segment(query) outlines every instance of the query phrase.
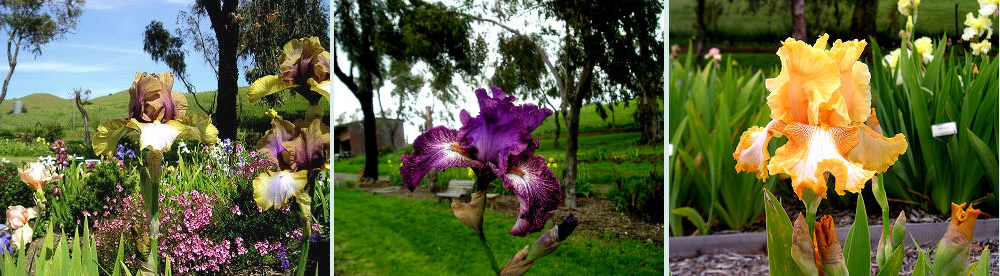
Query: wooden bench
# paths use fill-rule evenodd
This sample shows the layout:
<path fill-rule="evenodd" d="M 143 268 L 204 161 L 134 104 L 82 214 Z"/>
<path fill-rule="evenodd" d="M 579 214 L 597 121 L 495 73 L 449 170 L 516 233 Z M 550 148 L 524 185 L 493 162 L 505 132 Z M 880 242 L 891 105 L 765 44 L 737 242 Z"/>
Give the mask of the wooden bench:
<path fill-rule="evenodd" d="M 488 193 L 486 196 L 488 201 L 491 208 L 491 210 L 496 210 L 496 198 L 500 195 L 496 193 Z"/>
<path fill-rule="evenodd" d="M 451 199 L 459 198 L 467 198 L 471 197 L 471 194 L 474 189 L 475 182 L 472 180 L 450 180 L 446 191 L 442 193 L 438 193 L 434 194 L 439 198 L 439 202 L 444 198 L 448 198 L 450 203 Z"/>

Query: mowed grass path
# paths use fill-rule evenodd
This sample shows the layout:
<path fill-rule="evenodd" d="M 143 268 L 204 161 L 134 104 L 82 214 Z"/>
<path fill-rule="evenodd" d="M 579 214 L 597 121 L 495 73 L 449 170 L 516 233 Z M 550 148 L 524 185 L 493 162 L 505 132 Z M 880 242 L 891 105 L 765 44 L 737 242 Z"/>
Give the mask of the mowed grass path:
<path fill-rule="evenodd" d="M 381 196 L 365 193 L 359 190 L 338 188 L 334 192 L 335 271 L 347 275 L 489 275 L 493 272 L 475 233 L 456 219 L 447 203 L 423 200 L 407 200 L 392 196 Z M 662 246 L 635 240 L 594 238 L 576 232 L 553 253 L 536 261 L 529 273 L 533 275 L 663 275 L 664 250 Z M 506 215 L 487 210 L 484 221 L 485 234 L 499 265 L 503 265 L 520 249 L 533 243 L 541 233 L 536 233 L 524 238 L 512 236 L 508 233 L 516 220 Z M 555 221 L 562 221 L 561 217 L 552 219 L 545 229 L 550 229 Z"/>

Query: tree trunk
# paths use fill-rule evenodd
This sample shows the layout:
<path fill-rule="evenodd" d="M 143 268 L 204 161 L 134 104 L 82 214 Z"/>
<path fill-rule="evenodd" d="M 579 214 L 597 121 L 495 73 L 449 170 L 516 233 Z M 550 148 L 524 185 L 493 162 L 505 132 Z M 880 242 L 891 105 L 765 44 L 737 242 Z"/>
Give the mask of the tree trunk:
<path fill-rule="evenodd" d="M 661 129 L 662 123 L 661 121 L 662 111 L 659 110 L 659 106 L 655 95 L 650 91 L 642 91 L 639 100 L 638 111 L 639 121 L 644 123 L 641 134 L 640 143 L 645 144 L 654 144 L 662 141 L 663 138 Z"/>
<path fill-rule="evenodd" d="M 554 112 L 555 118 L 555 120 L 553 120 L 555 127 L 555 135 L 553 141 L 553 147 L 555 148 L 559 148 L 559 142 L 561 129 L 559 117 L 560 111 L 556 111 Z"/>
<path fill-rule="evenodd" d="M 360 92 L 357 99 L 360 101 L 363 113 L 363 124 L 365 152 L 365 164 L 362 177 L 366 179 L 370 178 L 377 181 L 378 177 L 378 150 L 376 129 L 377 127 L 375 117 L 372 92 L 370 87 L 362 83 Z"/>
<path fill-rule="evenodd" d="M 805 4 L 804 0 L 791 0 L 792 16 L 793 20 L 792 33 L 792 38 L 803 41 L 806 41 L 807 37 L 807 30 L 805 14 Z"/>
<path fill-rule="evenodd" d="M 21 41 L 23 41 L 20 38 L 15 41 L 15 36 L 16 34 L 12 32 L 9 37 L 7 48 L 7 53 L 9 69 L 6 75 L 3 85 L 2 90 L 0 90 L 0 104 L 4 101 L 8 88 L 9 83 L 16 66 L 17 62 L 17 58 L 19 53 Z M 13 53 L 11 52 L 13 49 Z"/>
<path fill-rule="evenodd" d="M 207 1 L 205 8 L 210 20 L 217 39 L 219 50 L 218 54 L 219 58 L 219 77 L 216 98 L 217 108 L 212 121 L 219 131 L 219 138 L 236 139 L 238 121 L 236 109 L 238 89 L 237 47 L 239 35 L 239 25 L 229 16 L 236 11 L 238 0 L 227 0 L 220 5 L 219 1 Z"/>
<path fill-rule="evenodd" d="M 580 109 L 582 105 L 582 96 L 578 93 L 572 96 L 570 109 L 566 115 L 568 135 L 567 133 L 566 162 L 565 170 L 563 176 L 563 190 L 564 206 L 571 208 L 576 208 L 576 190 L 577 168 L 577 161 L 579 122 Z"/>
<path fill-rule="evenodd" d="M 432 168 L 427 175 L 426 180 L 427 178 L 429 188 L 432 193 L 440 192 L 440 187 L 437 182 L 437 170 Z M 425 131 L 433 128 L 433 115 L 432 110 L 430 106 L 425 106 L 425 112 L 424 116 L 425 120 Z"/>
<path fill-rule="evenodd" d="M 91 148 L 92 146 L 90 131 L 89 126 L 89 121 L 87 113 L 82 103 L 81 98 L 80 91 L 75 92 L 75 99 L 76 107 L 80 110 L 83 125 L 84 135 L 84 144 L 87 148 Z"/>
<path fill-rule="evenodd" d="M 854 10 L 851 22 L 851 33 L 854 39 L 874 39 L 876 34 L 875 26 L 876 27 L 875 17 L 877 14 L 877 1 L 873 0 L 855 0 L 854 5 Z M 871 54 L 871 47 L 866 47 L 861 58 L 863 60 L 870 60 Z M 871 45 L 871 40 L 868 44 Z"/>
<path fill-rule="evenodd" d="M 704 54 L 705 49 L 706 31 L 706 27 L 704 22 L 705 4 L 705 0 L 698 0 L 696 10 L 696 37 L 695 56 L 700 56 Z"/>

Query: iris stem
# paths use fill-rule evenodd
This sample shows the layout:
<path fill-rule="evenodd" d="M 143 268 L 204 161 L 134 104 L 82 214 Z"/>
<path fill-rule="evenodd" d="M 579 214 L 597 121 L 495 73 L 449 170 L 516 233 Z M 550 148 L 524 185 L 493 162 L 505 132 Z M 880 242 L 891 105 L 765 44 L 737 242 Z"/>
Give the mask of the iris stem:
<path fill-rule="evenodd" d="M 501 271 L 495 259 L 494 255 L 490 249 L 485 237 L 484 230 L 481 224 L 478 233 L 479 238 L 484 250 L 486 253 L 490 262 L 492 268 L 498 276 Z M 485 193 L 481 198 L 479 204 L 480 211 L 479 213 L 483 216 L 485 216 L 485 212 L 486 202 L 487 196 L 486 198 Z M 477 183 L 479 187 L 476 188 L 478 189 L 481 187 L 487 187 L 489 182 L 485 182 L 487 183 L 483 186 L 482 183 Z M 484 181 L 482 178 L 477 178 L 477 182 Z"/>
<path fill-rule="evenodd" d="M 146 156 L 147 165 L 145 174 L 140 175 L 142 182 L 142 191 L 149 224 L 149 239 L 150 243 L 146 266 L 147 271 L 155 275 L 158 273 L 158 238 L 160 222 L 159 221 L 160 216 L 158 207 L 159 190 L 159 186 L 162 170 L 161 166 L 163 157 L 161 152 L 151 151 Z"/>
<path fill-rule="evenodd" d="M 801 198 L 806 208 L 806 220 L 809 231 L 811 237 L 814 233 L 814 229 L 815 219 L 816 213 L 822 198 L 814 193 L 811 189 L 805 188 L 807 189 L 803 189 L 803 193 Z"/>

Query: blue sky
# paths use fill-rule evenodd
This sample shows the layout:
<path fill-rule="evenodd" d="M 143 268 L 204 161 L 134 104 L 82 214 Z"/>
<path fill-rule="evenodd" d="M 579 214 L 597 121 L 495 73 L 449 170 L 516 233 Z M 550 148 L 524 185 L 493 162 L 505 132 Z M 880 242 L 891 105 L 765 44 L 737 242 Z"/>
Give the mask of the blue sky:
<path fill-rule="evenodd" d="M 7 99 L 17 98 L 34 93 L 47 93 L 66 98 L 77 87 L 92 90 L 92 97 L 102 96 L 129 88 L 136 72 L 166 72 L 170 70 L 164 63 L 154 63 L 143 50 L 143 32 L 151 20 L 160 20 L 173 34 L 177 26 L 176 19 L 179 11 L 187 10 L 192 0 L 88 0 L 76 30 L 63 38 L 49 43 L 42 48 L 42 55 L 35 57 L 30 52 L 22 51 L 8 89 Z M 198 91 L 213 90 L 218 87 L 213 71 L 186 41 L 184 46 L 188 51 L 186 61 L 191 80 Z M 0 79 L 8 70 L 5 58 L 0 58 Z M 203 31 L 214 36 L 205 17 L 202 25 Z M 178 81 L 174 91 L 184 91 Z M 239 76 L 240 86 L 249 85 Z M 0 50 L 0 56 L 5 56 L 5 48 Z"/>

